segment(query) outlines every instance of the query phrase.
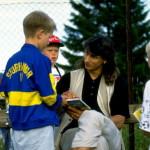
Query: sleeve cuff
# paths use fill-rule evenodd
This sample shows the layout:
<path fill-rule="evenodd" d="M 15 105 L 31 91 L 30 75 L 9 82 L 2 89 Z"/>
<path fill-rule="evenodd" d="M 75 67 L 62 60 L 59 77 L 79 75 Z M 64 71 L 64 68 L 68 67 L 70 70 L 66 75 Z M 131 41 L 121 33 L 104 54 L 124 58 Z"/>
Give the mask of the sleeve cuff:
<path fill-rule="evenodd" d="M 57 108 L 61 106 L 62 102 L 62 98 L 61 95 L 57 95 L 57 101 L 56 102 L 51 108 L 56 110 Z"/>

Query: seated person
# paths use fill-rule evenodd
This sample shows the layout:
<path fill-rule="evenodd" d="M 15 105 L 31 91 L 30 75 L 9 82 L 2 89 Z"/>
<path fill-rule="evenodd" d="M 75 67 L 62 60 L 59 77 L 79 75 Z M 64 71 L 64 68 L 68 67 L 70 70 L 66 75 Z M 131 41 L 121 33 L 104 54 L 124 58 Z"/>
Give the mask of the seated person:
<path fill-rule="evenodd" d="M 63 118 L 59 130 L 61 134 L 57 134 L 55 141 L 55 146 L 56 150 L 62 149 L 63 150 L 70 150 L 72 147 L 72 150 L 121 150 L 121 146 L 123 148 L 121 136 L 119 131 L 123 126 L 125 119 L 129 117 L 128 96 L 128 90 L 126 80 L 120 75 L 115 63 L 114 58 L 115 55 L 111 40 L 109 38 L 102 36 L 95 36 L 90 38 L 83 43 L 83 46 L 85 50 L 83 62 L 81 68 L 66 74 L 61 78 L 57 85 L 57 90 L 59 94 L 65 93 L 63 95 L 72 94 L 72 97 L 78 97 L 80 98 L 91 107 L 92 110 L 85 110 L 85 111 L 68 106 L 66 109 L 67 113 Z M 66 93 L 69 91 L 71 93 Z M 61 135 L 61 140 L 59 140 Z"/>

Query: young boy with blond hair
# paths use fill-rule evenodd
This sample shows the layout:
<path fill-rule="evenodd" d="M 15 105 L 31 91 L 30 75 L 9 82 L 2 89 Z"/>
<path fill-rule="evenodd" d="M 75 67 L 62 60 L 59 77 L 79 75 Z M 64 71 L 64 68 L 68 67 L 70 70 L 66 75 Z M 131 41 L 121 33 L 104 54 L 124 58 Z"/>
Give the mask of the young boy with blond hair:
<path fill-rule="evenodd" d="M 15 150 L 54 150 L 53 126 L 59 124 L 59 120 L 57 115 L 56 110 L 62 103 L 65 104 L 65 100 L 59 95 L 57 95 L 53 80 L 55 80 L 51 74 L 51 63 L 48 58 L 41 53 L 43 49 L 47 46 L 49 37 L 51 36 L 56 27 L 54 22 L 48 15 L 41 11 L 33 11 L 24 18 L 23 23 L 23 27 L 25 38 L 25 43 L 20 50 L 9 59 L 3 77 L 2 82 L 0 86 L 0 90 L 1 94 L 8 98 L 9 106 L 9 117 L 11 122 L 12 128 L 12 132 L 11 132 L 13 144 Z"/>

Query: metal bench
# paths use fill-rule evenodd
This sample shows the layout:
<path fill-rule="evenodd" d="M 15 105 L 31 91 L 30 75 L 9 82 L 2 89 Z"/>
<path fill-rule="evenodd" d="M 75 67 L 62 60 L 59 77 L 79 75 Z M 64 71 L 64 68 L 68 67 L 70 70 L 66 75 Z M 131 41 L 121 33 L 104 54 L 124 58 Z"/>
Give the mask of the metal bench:
<path fill-rule="evenodd" d="M 130 118 L 128 118 L 125 122 L 125 124 L 133 124 L 138 123 L 138 120 L 134 117 L 133 112 L 140 107 L 141 107 L 141 104 L 130 104 L 129 106 L 130 114 Z M 9 120 L 8 115 L 5 110 L 0 110 L 0 128 L 3 128 L 8 127 L 6 128 L 10 127 L 10 123 Z"/>

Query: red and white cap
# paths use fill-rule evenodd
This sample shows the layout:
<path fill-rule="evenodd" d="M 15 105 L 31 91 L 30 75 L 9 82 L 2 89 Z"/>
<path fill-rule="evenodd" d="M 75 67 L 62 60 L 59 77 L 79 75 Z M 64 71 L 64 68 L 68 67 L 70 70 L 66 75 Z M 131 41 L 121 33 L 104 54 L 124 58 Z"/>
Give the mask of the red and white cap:
<path fill-rule="evenodd" d="M 50 35 L 49 41 L 49 45 L 55 44 L 59 46 L 60 47 L 64 46 L 64 44 L 62 42 L 57 36 L 53 35 L 51 37 Z"/>

